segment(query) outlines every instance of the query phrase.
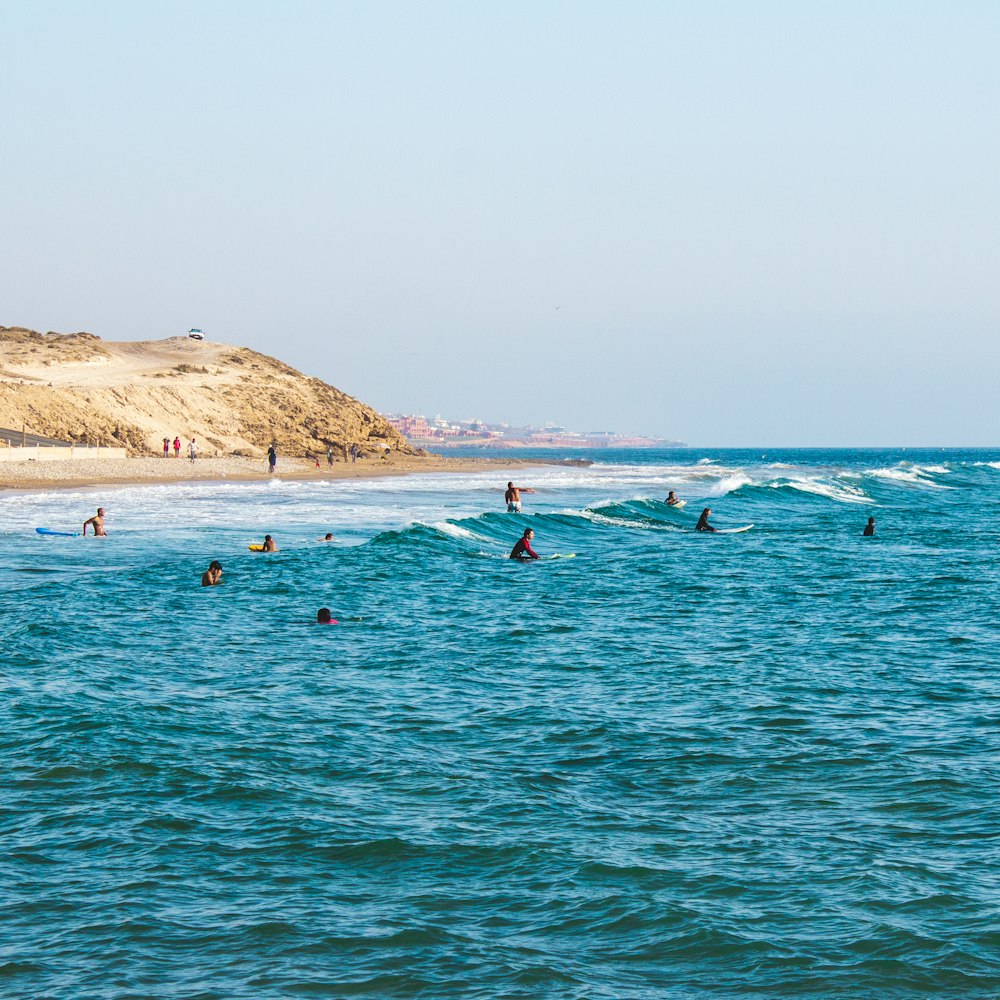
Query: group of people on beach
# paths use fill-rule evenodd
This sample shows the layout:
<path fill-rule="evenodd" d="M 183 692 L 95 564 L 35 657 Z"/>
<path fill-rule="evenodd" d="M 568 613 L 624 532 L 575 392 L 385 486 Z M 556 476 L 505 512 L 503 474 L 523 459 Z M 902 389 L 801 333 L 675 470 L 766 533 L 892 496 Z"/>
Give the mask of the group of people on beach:
<path fill-rule="evenodd" d="M 190 461 L 194 462 L 198 455 L 198 446 L 193 436 L 190 440 L 186 450 Z M 172 445 L 175 458 L 178 458 L 181 450 L 181 441 L 179 436 L 175 436 Z M 163 437 L 163 457 L 168 458 L 170 454 L 171 446 L 170 438 Z"/>

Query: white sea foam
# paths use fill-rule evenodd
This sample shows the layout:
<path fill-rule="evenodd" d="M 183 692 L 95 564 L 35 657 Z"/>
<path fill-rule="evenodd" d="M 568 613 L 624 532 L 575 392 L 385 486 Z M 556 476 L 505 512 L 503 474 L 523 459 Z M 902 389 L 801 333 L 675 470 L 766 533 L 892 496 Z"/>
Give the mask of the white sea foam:
<path fill-rule="evenodd" d="M 786 486 L 799 491 L 829 498 L 838 502 L 863 504 L 870 503 L 870 499 L 862 490 L 846 485 L 840 487 L 836 485 L 817 478 L 805 478 L 772 483 L 772 487 Z"/>
<path fill-rule="evenodd" d="M 440 521 L 426 525 L 443 534 L 456 538 L 467 540 L 473 540 L 482 543 L 491 543 L 491 539 L 448 521 Z"/>

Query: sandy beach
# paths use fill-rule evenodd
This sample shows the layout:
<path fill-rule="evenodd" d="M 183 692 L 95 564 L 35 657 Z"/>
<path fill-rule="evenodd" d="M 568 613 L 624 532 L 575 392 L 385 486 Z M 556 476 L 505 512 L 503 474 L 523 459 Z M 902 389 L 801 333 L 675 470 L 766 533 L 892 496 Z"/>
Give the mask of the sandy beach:
<path fill-rule="evenodd" d="M 133 457 L 119 460 L 113 459 L 47 462 L 43 461 L 8 462 L 0 465 L 0 490 L 30 490 L 172 482 L 233 480 L 242 481 L 259 481 L 271 478 L 265 460 L 233 456 L 199 458 L 193 462 L 186 458 Z M 421 473 L 457 473 L 507 469 L 544 463 L 513 459 L 475 459 L 434 456 L 415 457 L 396 454 L 387 459 L 363 458 L 355 462 L 327 464 L 325 460 L 317 467 L 312 460 L 279 457 L 276 476 L 283 479 L 320 480 L 365 479 Z"/>

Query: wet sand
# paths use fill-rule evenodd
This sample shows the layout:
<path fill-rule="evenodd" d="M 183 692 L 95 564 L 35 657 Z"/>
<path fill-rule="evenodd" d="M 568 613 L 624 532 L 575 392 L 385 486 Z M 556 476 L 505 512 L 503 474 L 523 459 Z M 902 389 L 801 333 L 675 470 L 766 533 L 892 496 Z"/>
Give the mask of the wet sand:
<path fill-rule="evenodd" d="M 0 463 L 0 490 L 18 489 L 35 490 L 94 486 L 196 481 L 259 481 L 271 478 L 265 460 L 232 456 L 199 458 L 193 462 L 185 458 L 134 457 L 120 460 L 40 461 L 8 462 Z M 476 459 L 432 456 L 420 458 L 393 454 L 389 459 L 367 458 L 352 462 L 337 461 L 331 467 L 324 459 L 317 468 L 312 460 L 279 457 L 275 476 L 282 479 L 313 480 L 370 479 L 419 473 L 458 473 L 508 469 L 549 463 L 512 459 Z"/>

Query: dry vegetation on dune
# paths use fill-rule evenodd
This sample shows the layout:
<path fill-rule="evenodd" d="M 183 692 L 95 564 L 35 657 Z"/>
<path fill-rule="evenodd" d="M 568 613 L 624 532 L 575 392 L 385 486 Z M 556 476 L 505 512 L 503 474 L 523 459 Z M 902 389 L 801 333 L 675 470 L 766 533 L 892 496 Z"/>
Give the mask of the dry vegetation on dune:
<path fill-rule="evenodd" d="M 127 447 L 132 454 L 160 454 L 164 437 L 196 438 L 203 453 L 261 455 L 273 440 L 285 455 L 307 455 L 355 445 L 374 452 L 388 445 L 397 453 L 420 455 L 377 411 L 318 379 L 309 377 L 275 359 L 249 349 L 179 337 L 160 341 L 106 342 L 89 333 L 61 334 L 0 327 L 0 425 L 60 440 Z"/>

